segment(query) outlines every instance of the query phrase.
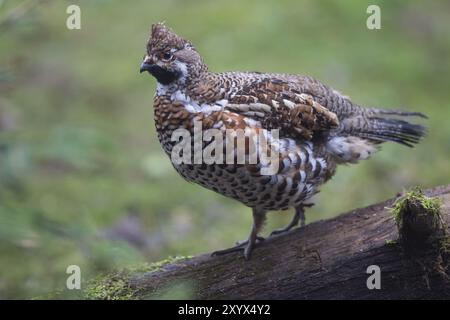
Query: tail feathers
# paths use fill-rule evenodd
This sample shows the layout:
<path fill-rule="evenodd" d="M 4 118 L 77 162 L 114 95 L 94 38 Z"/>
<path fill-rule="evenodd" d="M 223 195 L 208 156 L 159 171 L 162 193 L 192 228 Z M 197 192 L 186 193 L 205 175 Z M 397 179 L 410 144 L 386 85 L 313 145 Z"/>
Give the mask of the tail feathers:
<path fill-rule="evenodd" d="M 412 147 L 420 141 L 425 135 L 427 131 L 423 125 L 411 123 L 405 120 L 406 117 L 416 117 L 427 118 L 424 114 L 417 112 L 410 112 L 398 110 L 374 109 L 365 109 L 361 107 L 356 110 L 359 111 L 340 119 L 339 128 L 331 135 L 327 143 L 327 149 L 336 159 L 339 163 L 355 163 L 361 160 L 367 159 L 378 150 L 376 145 L 383 142 L 392 141 L 410 147 Z"/>
<path fill-rule="evenodd" d="M 406 121 L 406 118 L 415 117 L 427 118 L 427 116 L 421 113 L 408 111 L 358 107 L 352 114 L 341 120 L 338 135 L 343 135 L 354 136 L 366 139 L 373 143 L 380 143 L 388 141 L 395 142 L 410 147 L 419 142 L 422 137 L 426 134 L 426 127 Z"/>
<path fill-rule="evenodd" d="M 419 117 L 427 119 L 428 118 L 425 114 L 418 112 L 412 112 L 400 110 L 392 109 L 385 109 L 372 108 L 368 109 L 364 109 L 366 110 L 368 115 L 394 115 L 398 116 L 415 117 Z"/>
<path fill-rule="evenodd" d="M 413 124 L 403 120 L 391 118 L 372 117 L 367 119 L 367 125 L 356 129 L 355 132 L 357 136 L 371 140 L 379 143 L 387 141 L 397 142 L 398 143 L 410 147 L 419 142 L 422 137 L 426 134 L 426 129 L 424 126 L 417 124 Z"/>

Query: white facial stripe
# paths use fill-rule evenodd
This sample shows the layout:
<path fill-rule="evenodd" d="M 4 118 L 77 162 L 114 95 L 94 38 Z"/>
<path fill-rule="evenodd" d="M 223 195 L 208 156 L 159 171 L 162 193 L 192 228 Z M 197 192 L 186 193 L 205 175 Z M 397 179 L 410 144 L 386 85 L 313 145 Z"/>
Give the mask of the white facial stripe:
<path fill-rule="evenodd" d="M 178 61 L 175 62 L 175 63 L 178 69 L 181 73 L 181 78 L 180 76 L 179 82 L 184 83 L 186 78 L 187 78 L 188 74 L 188 69 L 186 64 L 182 62 Z"/>

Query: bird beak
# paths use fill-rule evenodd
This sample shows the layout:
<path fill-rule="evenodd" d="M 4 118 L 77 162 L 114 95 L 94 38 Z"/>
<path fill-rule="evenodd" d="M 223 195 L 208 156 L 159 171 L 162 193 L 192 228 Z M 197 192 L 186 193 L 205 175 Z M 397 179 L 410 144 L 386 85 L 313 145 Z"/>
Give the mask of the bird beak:
<path fill-rule="evenodd" d="M 150 72 L 151 70 L 154 66 L 154 65 L 144 61 L 141 65 L 140 68 L 140 73 L 142 73 L 146 71 Z"/>
<path fill-rule="evenodd" d="M 147 71 L 150 73 L 151 73 L 151 71 L 155 66 L 153 59 L 147 53 L 144 58 L 142 63 L 140 67 L 140 73 Z"/>

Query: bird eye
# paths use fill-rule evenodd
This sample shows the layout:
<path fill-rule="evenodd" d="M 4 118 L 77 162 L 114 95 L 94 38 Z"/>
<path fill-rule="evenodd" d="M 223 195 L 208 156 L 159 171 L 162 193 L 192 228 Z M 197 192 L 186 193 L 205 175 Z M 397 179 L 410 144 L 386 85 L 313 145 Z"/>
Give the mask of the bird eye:
<path fill-rule="evenodd" d="M 169 52 L 165 52 L 164 54 L 163 52 L 162 58 L 165 60 L 170 60 L 172 58 L 172 54 Z"/>

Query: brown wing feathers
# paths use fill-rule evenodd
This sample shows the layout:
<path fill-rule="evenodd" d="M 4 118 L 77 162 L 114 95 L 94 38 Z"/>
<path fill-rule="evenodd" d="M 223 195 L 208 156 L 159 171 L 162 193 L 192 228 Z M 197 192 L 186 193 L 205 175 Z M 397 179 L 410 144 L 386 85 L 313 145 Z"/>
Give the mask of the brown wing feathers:
<path fill-rule="evenodd" d="M 247 116 L 259 121 L 264 129 L 281 129 L 285 134 L 305 139 L 311 139 L 315 132 L 330 130 L 335 128 L 339 125 L 339 121 L 336 115 L 332 112 L 318 103 L 309 95 L 296 92 L 287 83 L 277 79 L 269 79 L 246 87 L 231 99 L 225 109 Z"/>

